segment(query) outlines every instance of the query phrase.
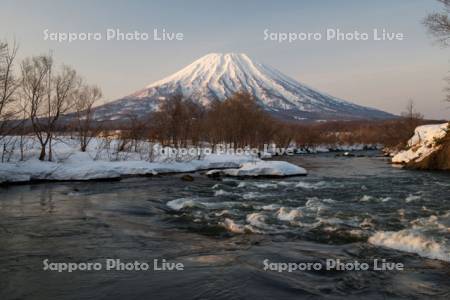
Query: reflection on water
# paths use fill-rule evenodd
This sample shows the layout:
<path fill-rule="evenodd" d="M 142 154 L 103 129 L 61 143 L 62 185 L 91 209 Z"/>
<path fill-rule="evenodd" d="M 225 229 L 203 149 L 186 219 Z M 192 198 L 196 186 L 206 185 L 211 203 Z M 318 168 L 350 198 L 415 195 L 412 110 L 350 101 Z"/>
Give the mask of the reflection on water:
<path fill-rule="evenodd" d="M 178 176 L 127 179 L 119 182 L 57 183 L 15 186 L 0 189 L 0 299 L 11 299 L 156 298 L 174 298 L 182 295 L 188 299 L 195 298 L 238 299 L 256 297 L 269 299 L 308 296 L 366 297 L 370 298 L 448 296 L 450 292 L 449 274 L 450 198 L 450 175 L 442 173 L 406 171 L 389 166 L 385 159 L 367 151 L 369 157 L 337 158 L 332 154 L 298 156 L 285 158 L 309 170 L 308 177 L 295 177 L 276 180 L 240 180 L 228 178 L 218 181 L 196 173 L 194 182 L 182 182 Z M 160 258 L 183 263 L 186 270 L 179 272 L 124 272 L 112 271 L 61 273 L 42 271 L 42 260 L 47 259 L 58 262 L 93 262 L 117 257 L 124 261 L 149 261 Z M 405 271 L 379 272 L 358 272 L 320 271 L 281 273 L 262 270 L 264 258 L 276 262 L 323 262 L 331 257 L 345 261 L 370 261 L 376 257 L 405 264 Z"/>

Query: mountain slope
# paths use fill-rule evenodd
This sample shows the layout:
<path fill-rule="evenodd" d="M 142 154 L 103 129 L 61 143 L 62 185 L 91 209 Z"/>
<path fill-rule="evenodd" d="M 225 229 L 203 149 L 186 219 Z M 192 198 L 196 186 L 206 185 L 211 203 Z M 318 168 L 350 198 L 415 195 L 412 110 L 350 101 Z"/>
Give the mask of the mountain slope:
<path fill-rule="evenodd" d="M 283 118 L 302 120 L 333 119 L 377 119 L 392 118 L 392 115 L 378 110 L 364 107 L 327 95 L 306 86 L 270 67 L 251 60 L 246 54 L 224 54 L 212 53 L 201 58 L 172 75 L 149 85 L 143 89 L 126 97 L 104 105 L 96 109 L 96 119 L 120 119 L 125 115 L 131 113 L 140 115 L 156 109 L 161 101 L 174 94 L 179 93 L 191 98 L 206 106 L 213 101 L 222 101 L 236 92 L 245 91 L 251 94 L 266 111 Z"/>

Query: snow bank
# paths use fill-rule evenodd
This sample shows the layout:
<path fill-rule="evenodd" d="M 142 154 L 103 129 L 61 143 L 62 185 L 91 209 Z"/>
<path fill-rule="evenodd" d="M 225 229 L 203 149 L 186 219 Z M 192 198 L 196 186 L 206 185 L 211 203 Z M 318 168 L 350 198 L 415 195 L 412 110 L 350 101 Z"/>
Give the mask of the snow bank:
<path fill-rule="evenodd" d="M 152 175 L 168 173 L 187 172 L 192 172 L 202 170 L 222 168 L 235 168 L 246 162 L 255 159 L 251 157 L 243 155 L 220 155 L 212 154 L 207 156 L 201 160 L 194 160 L 183 162 L 150 162 L 142 160 L 112 161 L 103 161 L 95 160 L 87 153 L 75 152 L 67 159 L 61 162 L 49 162 L 33 159 L 21 162 L 11 163 L 0 163 L 0 183 L 15 182 L 23 182 L 35 180 L 81 180 L 110 179 L 119 178 L 123 176 L 144 175 Z"/>
<path fill-rule="evenodd" d="M 52 146 L 53 150 L 54 162 L 38 161 L 39 146 L 32 137 L 28 137 L 26 141 L 25 161 L 19 161 L 20 156 L 16 147 L 12 152 L 10 162 L 0 164 L 0 183 L 26 182 L 36 180 L 91 180 L 119 178 L 125 176 L 140 176 L 170 173 L 193 172 L 202 170 L 221 169 L 231 169 L 230 172 L 237 172 L 238 176 L 246 176 L 269 175 L 280 176 L 293 175 L 299 173 L 307 173 L 303 169 L 285 162 L 265 162 L 249 154 L 210 154 L 204 155 L 200 158 L 196 156 L 173 157 L 156 153 L 152 161 L 148 161 L 148 152 L 139 153 L 127 151 L 114 153 L 115 146 L 106 148 L 100 139 L 93 139 L 86 152 L 80 152 L 78 142 L 67 137 L 60 137 Z M 144 144 L 147 151 L 151 145 Z"/>
<path fill-rule="evenodd" d="M 300 175 L 306 175 L 307 171 L 300 167 L 287 162 L 281 161 L 264 161 L 258 160 L 256 161 L 243 163 L 239 168 L 230 169 L 222 170 L 212 170 L 207 172 L 208 176 L 220 175 L 242 177 L 252 177 L 263 176 L 278 177 Z"/>
<path fill-rule="evenodd" d="M 440 145 L 436 142 L 447 134 L 449 123 L 444 123 L 442 124 L 424 125 L 416 128 L 414 135 L 408 142 L 408 149 L 400 152 L 395 155 L 392 159 L 392 163 L 402 164 L 406 164 L 412 162 L 419 162 L 430 155 L 432 153 L 440 149 Z"/>

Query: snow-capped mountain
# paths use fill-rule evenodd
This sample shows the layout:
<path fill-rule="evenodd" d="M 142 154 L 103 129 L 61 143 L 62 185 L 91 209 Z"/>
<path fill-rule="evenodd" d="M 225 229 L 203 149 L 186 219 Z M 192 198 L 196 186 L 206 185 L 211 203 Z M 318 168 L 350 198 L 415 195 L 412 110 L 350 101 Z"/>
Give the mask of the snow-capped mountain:
<path fill-rule="evenodd" d="M 113 120 L 119 119 L 131 113 L 142 115 L 154 110 L 158 109 L 159 103 L 174 94 L 182 94 L 206 106 L 213 101 L 222 101 L 239 91 L 246 91 L 254 97 L 263 109 L 279 117 L 290 119 L 304 120 L 333 119 L 377 119 L 392 118 L 393 115 L 378 110 L 357 105 L 325 94 L 315 90 L 283 74 L 272 67 L 253 61 L 245 54 L 229 53 L 225 54 L 213 53 L 204 56 L 172 75 L 149 85 L 142 89 L 128 96 L 96 108 L 96 119 Z"/>

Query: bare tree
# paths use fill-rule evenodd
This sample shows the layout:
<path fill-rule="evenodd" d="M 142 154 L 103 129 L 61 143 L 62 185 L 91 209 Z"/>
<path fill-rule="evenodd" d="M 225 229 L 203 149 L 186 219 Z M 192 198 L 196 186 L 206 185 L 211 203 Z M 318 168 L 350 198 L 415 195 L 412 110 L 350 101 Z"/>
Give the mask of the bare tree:
<path fill-rule="evenodd" d="M 93 109 L 94 105 L 97 101 L 101 99 L 102 95 L 100 87 L 81 84 L 80 88 L 76 91 L 74 98 L 75 105 L 76 123 L 76 130 L 77 130 L 80 143 L 80 150 L 85 153 L 87 147 L 91 140 L 96 134 L 98 127 L 94 127 L 92 118 L 93 116 Z"/>
<path fill-rule="evenodd" d="M 186 147 L 189 141 L 194 142 L 198 142 L 200 133 L 200 124 L 203 112 L 202 108 L 192 100 L 188 98 L 184 98 L 182 95 L 176 94 L 171 97 L 162 103 L 161 104 L 158 111 L 151 115 L 153 132 L 155 132 L 156 138 L 162 145 L 170 145 L 176 147 Z"/>
<path fill-rule="evenodd" d="M 16 93 L 19 83 L 13 71 L 14 63 L 18 48 L 16 44 L 10 45 L 6 42 L 0 42 L 0 141 L 10 128 L 10 121 L 17 115 L 17 108 L 13 105 L 17 100 Z"/>
<path fill-rule="evenodd" d="M 250 94 L 243 92 L 238 92 L 222 102 L 215 102 L 207 113 L 206 125 L 209 129 L 208 135 L 213 145 L 221 143 L 229 145 L 234 148 L 238 147 L 241 148 L 248 146 L 259 146 L 266 142 L 271 141 L 273 133 L 278 129 L 273 127 L 275 123 L 271 117 L 265 112 L 261 108 Z"/>
<path fill-rule="evenodd" d="M 405 118 L 411 120 L 419 119 L 423 119 L 423 115 L 416 110 L 415 103 L 413 99 L 408 99 L 405 112 L 402 112 L 401 115 Z"/>
<path fill-rule="evenodd" d="M 28 116 L 32 123 L 33 129 L 41 144 L 41 153 L 39 157 L 40 161 L 45 159 L 45 149 L 48 142 L 48 137 L 44 137 L 40 128 L 38 120 L 39 116 L 39 110 L 42 110 L 43 103 L 46 90 L 45 80 L 49 73 L 51 62 L 50 58 L 46 56 L 27 58 L 21 65 L 22 77 L 22 90 L 26 104 Z"/>
<path fill-rule="evenodd" d="M 404 120 L 405 134 L 407 136 L 411 136 L 414 132 L 415 128 L 420 125 L 422 118 L 423 120 L 423 115 L 420 113 L 416 111 L 415 104 L 413 99 L 409 99 L 406 106 L 406 111 L 401 113 L 401 117 L 402 116 Z M 398 128 L 399 132 L 402 129 Z"/>
<path fill-rule="evenodd" d="M 424 24 L 428 29 L 429 33 L 435 37 L 439 43 L 443 46 L 450 46 L 450 0 L 436 0 L 443 4 L 444 8 L 442 12 L 433 13 L 428 15 L 424 20 Z M 450 76 L 446 78 L 448 84 L 444 91 L 446 92 L 446 98 L 445 100 L 450 102 Z"/>
<path fill-rule="evenodd" d="M 43 55 L 25 59 L 22 63 L 22 87 L 24 96 L 27 103 L 28 111 L 28 116 L 31 121 L 33 130 L 41 146 L 41 151 L 39 157 L 40 160 L 44 160 L 46 155 L 46 149 L 48 145 L 48 160 L 52 161 L 52 142 L 58 121 L 62 115 L 71 109 L 73 102 L 73 95 L 77 85 L 78 80 L 75 70 L 67 66 L 62 66 L 61 70 L 57 73 L 53 75 L 53 60 L 51 56 Z"/>
<path fill-rule="evenodd" d="M 446 46 L 450 45 L 450 20 L 449 16 L 450 12 L 450 0 L 436 0 L 443 4 L 444 8 L 442 12 L 437 12 L 429 14 L 424 20 L 424 24 L 428 29 L 429 33 L 433 35 L 442 45 Z"/>

